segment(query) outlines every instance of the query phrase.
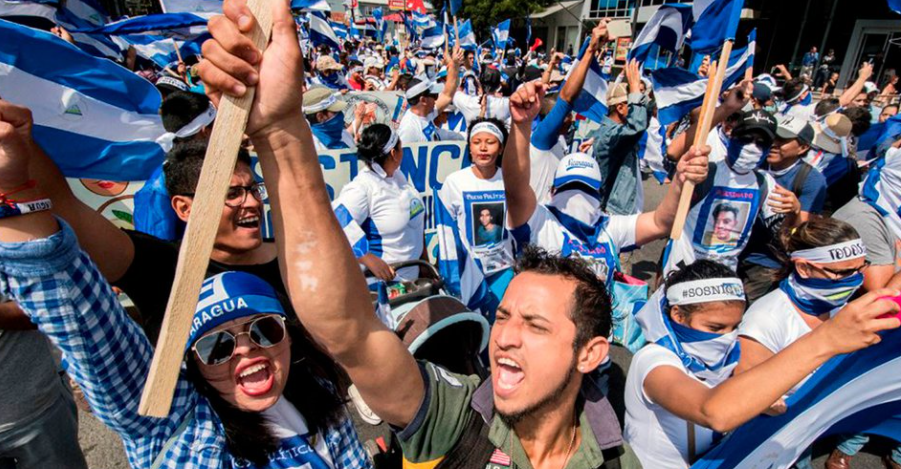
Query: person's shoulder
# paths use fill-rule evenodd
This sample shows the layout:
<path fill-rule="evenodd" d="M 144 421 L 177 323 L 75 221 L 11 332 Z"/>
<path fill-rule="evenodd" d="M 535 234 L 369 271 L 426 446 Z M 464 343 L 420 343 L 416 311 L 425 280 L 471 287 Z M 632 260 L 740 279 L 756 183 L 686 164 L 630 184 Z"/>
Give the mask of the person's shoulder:
<path fill-rule="evenodd" d="M 742 325 L 743 326 L 756 322 L 764 326 L 770 325 L 775 326 L 779 325 L 776 319 L 783 317 L 788 313 L 792 313 L 794 307 L 784 292 L 780 289 L 776 289 L 763 296 L 749 306 L 743 318 Z"/>
<path fill-rule="evenodd" d="M 630 367 L 635 367 L 642 368 L 651 365 L 659 365 L 663 364 L 670 365 L 676 365 L 680 368 L 683 368 L 681 360 L 673 351 L 655 343 L 648 343 L 637 352 L 633 357 Z"/>
<path fill-rule="evenodd" d="M 881 217 L 876 209 L 869 204 L 860 200 L 859 198 L 855 197 L 848 202 L 833 213 L 833 217 L 840 220 L 848 222 L 859 222 L 869 220 L 876 220 L 881 221 Z"/>

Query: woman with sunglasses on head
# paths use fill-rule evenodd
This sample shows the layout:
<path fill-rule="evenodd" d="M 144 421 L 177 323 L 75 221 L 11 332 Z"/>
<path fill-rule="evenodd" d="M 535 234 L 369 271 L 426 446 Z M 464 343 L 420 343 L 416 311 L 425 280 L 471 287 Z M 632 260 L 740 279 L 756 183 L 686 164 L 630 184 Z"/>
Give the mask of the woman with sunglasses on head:
<path fill-rule="evenodd" d="M 512 269 L 513 261 L 512 240 L 503 225 L 506 209 L 501 161 L 508 132 L 502 121 L 494 118 L 478 118 L 471 122 L 469 128 L 469 151 L 472 165 L 451 174 L 446 178 L 435 200 L 439 255 L 439 269 L 447 287 L 452 294 L 461 298 L 472 310 L 478 310 L 491 319 L 513 275 Z"/>
<path fill-rule="evenodd" d="M 649 343 L 634 356 L 628 374 L 625 393 L 626 413 L 624 436 L 645 468 L 664 469 L 686 469 L 717 443 L 724 433 L 731 431 L 765 411 L 773 401 L 803 380 L 831 357 L 863 348 L 873 343 L 859 336 L 859 331 L 898 327 L 897 320 L 878 319 L 877 315 L 898 309 L 891 302 L 878 301 L 879 295 L 870 294 L 850 304 L 816 331 L 798 340 L 761 365 L 745 373 L 733 376 L 733 371 L 743 355 L 738 336 L 746 303 L 742 283 L 728 267 L 708 260 L 700 260 L 670 274 L 636 317 Z"/>
<path fill-rule="evenodd" d="M 386 124 L 373 124 L 363 130 L 357 149 L 357 155 L 365 164 L 358 175 L 344 187 L 333 203 L 335 213 L 350 242 L 359 261 L 377 278 L 384 281 L 400 280 L 409 281 L 418 278 L 418 267 L 406 267 L 396 272 L 389 264 L 427 258 L 424 240 L 424 205 L 417 190 L 400 170 L 404 152 L 398 133 Z"/>

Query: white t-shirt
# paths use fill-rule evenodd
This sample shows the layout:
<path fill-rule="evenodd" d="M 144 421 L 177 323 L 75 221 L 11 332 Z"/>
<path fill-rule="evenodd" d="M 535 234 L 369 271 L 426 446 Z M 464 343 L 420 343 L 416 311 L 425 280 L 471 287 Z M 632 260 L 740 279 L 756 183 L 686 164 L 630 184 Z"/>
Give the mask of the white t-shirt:
<path fill-rule="evenodd" d="M 638 215 L 613 215 L 605 218 L 606 225 L 596 225 L 596 241 L 592 247 L 582 241 L 562 223 L 546 205 L 538 205 L 526 225 L 511 230 L 517 245 L 533 244 L 552 253 L 559 253 L 564 257 L 574 256 L 584 258 L 598 277 L 609 285 L 612 281 L 612 274 L 618 265 L 619 251 L 635 244 L 636 231 Z"/>
<path fill-rule="evenodd" d="M 625 397 L 626 413 L 623 437 L 633 450 L 641 463 L 642 467 L 658 469 L 685 469 L 689 468 L 688 425 L 687 421 L 673 414 L 651 400 L 644 390 L 644 382 L 651 371 L 661 366 L 669 366 L 677 369 L 707 387 L 711 386 L 695 377 L 685 368 L 677 355 L 664 347 L 652 343 L 645 346 L 634 355 L 629 369 L 625 387 Z M 714 440 L 714 431 L 699 425 L 694 425 L 695 441 L 694 455 L 701 455 L 710 449 Z"/>
<path fill-rule="evenodd" d="M 711 151 L 708 157 L 709 162 L 714 163 L 725 160 L 727 152 L 726 142 L 728 138 L 724 132 L 722 126 L 717 126 L 716 128 L 711 130 L 708 135 L 706 144 L 711 147 Z"/>
<path fill-rule="evenodd" d="M 369 247 L 369 251 L 389 264 L 419 259 L 424 249 L 424 205 L 417 191 L 408 181 L 399 169 L 389 178 L 380 166 L 373 164 L 373 168 L 364 167 L 353 181 L 345 185 L 333 204 L 336 210 L 342 205 L 365 234 Z M 412 280 L 418 278 L 418 267 L 408 267 L 397 272 L 398 280 Z"/>
<path fill-rule="evenodd" d="M 559 141 L 549 151 L 541 150 L 533 145 L 530 145 L 530 185 L 534 192 L 539 206 L 549 203 L 551 198 L 550 192 L 553 185 L 553 180 L 559 163 L 565 155 L 564 145 Z"/>
<path fill-rule="evenodd" d="M 303 469 L 311 467 L 310 459 L 320 459 L 330 468 L 335 468 L 334 464 L 323 437 L 319 433 L 311 434 L 304 418 L 296 408 L 282 396 L 275 404 L 262 412 L 270 430 L 279 441 L 279 449 L 270 455 L 270 462 L 266 466 L 260 467 L 245 461 L 234 461 L 235 469 L 266 469 L 271 468 L 294 469 Z M 316 455 L 310 454 L 311 448 Z M 303 441 L 302 437 L 306 438 L 307 442 Z"/>
<path fill-rule="evenodd" d="M 714 168 L 715 174 L 695 191 L 702 190 L 707 193 L 701 200 L 693 204 L 687 216 L 683 233 L 679 240 L 671 241 L 664 269 L 664 275 L 678 268 L 680 263 L 691 264 L 697 259 L 709 259 L 723 264 L 736 271 L 739 255 L 748 243 L 751 230 L 757 217 L 761 217 L 766 220 L 776 215 L 766 202 L 770 194 L 776 186 L 776 182 L 769 174 L 760 173 L 767 186 L 765 195 L 760 189 L 755 171 L 744 174 L 733 172 L 725 161 L 719 161 Z"/>
<path fill-rule="evenodd" d="M 422 117 L 413 113 L 409 108 L 402 117 L 398 127 L 397 132 L 402 144 L 421 143 L 434 141 L 440 138 L 437 134 L 437 128 L 433 122 L 438 113 L 434 110 L 427 117 Z"/>
<path fill-rule="evenodd" d="M 512 239 L 506 231 L 506 213 L 504 183 L 501 169 L 490 179 L 481 179 L 476 176 L 471 168 L 465 168 L 448 175 L 439 193 L 440 200 L 457 223 L 456 228 L 463 246 L 478 263 L 485 274 L 489 275 L 511 267 L 513 263 L 513 254 Z"/>
<path fill-rule="evenodd" d="M 780 289 L 776 289 L 752 303 L 743 318 L 738 330 L 739 335 L 753 339 L 775 354 L 786 348 L 798 339 L 812 330 L 803 319 L 801 312 L 797 311 L 787 294 Z M 786 395 L 792 395 L 807 379 L 806 377 L 802 382 L 792 388 Z"/>
<path fill-rule="evenodd" d="M 799 105 L 801 104 L 794 105 L 787 109 L 783 114 L 786 116 L 792 116 L 803 120 L 811 122 L 815 120 L 815 104 L 812 103 L 807 105 Z"/>
<path fill-rule="evenodd" d="M 479 117 L 481 110 L 481 97 L 458 92 L 454 94 L 453 102 L 454 106 L 462 113 L 468 127 L 472 121 Z M 511 116 L 509 110 L 509 98 L 503 97 L 499 97 L 488 95 L 488 102 L 485 117 L 496 118 L 508 124 Z"/>

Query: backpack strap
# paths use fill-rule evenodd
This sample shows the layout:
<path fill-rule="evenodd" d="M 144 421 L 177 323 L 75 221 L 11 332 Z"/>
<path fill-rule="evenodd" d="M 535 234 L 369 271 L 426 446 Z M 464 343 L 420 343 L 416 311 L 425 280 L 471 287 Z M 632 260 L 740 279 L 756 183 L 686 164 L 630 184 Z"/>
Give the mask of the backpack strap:
<path fill-rule="evenodd" d="M 160 469 L 165 461 L 166 454 L 186 429 L 189 424 L 194 420 L 194 409 L 192 409 L 185 417 L 174 432 L 165 443 L 150 467 L 150 469 Z"/>
<path fill-rule="evenodd" d="M 457 443 L 453 448 L 434 469 L 468 469 L 485 467 L 496 449 L 489 439 L 489 427 L 477 412 L 473 412 L 469 423 Z"/>
<path fill-rule="evenodd" d="M 800 163 L 801 167 L 798 173 L 795 178 L 793 186 L 792 191 L 798 198 L 800 200 L 803 190 L 804 185 L 813 167 L 805 162 L 801 161 Z"/>

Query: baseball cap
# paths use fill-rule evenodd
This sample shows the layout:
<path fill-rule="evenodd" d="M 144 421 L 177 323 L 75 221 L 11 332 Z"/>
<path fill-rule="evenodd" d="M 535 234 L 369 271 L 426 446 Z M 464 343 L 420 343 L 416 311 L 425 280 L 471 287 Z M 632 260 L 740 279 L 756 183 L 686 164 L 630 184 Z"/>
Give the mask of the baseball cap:
<path fill-rule="evenodd" d="M 566 185 L 572 183 L 581 183 L 597 191 L 600 191 L 602 177 L 599 167 L 596 161 L 586 153 L 577 152 L 564 157 L 558 164 L 554 178 L 553 185 L 557 190 Z"/>
<path fill-rule="evenodd" d="M 739 136 L 755 130 L 760 131 L 767 135 L 770 139 L 774 139 L 777 128 L 777 122 L 773 115 L 763 110 L 752 110 L 750 111 L 742 112 L 736 126 L 732 132 L 732 136 Z"/>
<path fill-rule="evenodd" d="M 773 91 L 768 84 L 761 82 L 755 82 L 753 85 L 752 97 L 759 102 L 763 103 L 769 101 L 772 97 Z"/>
<path fill-rule="evenodd" d="M 815 134 L 813 145 L 822 150 L 835 154 L 843 154 L 842 147 L 842 139 L 846 138 L 851 135 L 852 123 L 845 115 L 837 113 L 833 113 L 818 121 L 814 122 L 813 127 Z"/>
<path fill-rule="evenodd" d="M 622 103 L 626 102 L 628 99 L 628 91 L 626 85 L 622 83 L 618 83 L 611 87 L 608 93 L 607 98 L 607 102 L 608 106 L 613 106 Z"/>
<path fill-rule="evenodd" d="M 321 71 L 338 70 L 343 70 L 343 66 L 335 61 L 335 59 L 327 55 L 325 55 L 318 58 L 316 62 L 316 66 L 317 70 Z"/>
<path fill-rule="evenodd" d="M 778 126 L 776 132 L 777 136 L 784 139 L 796 139 L 805 144 L 812 144 L 815 135 L 814 130 L 807 120 L 798 118 L 794 116 L 787 115 L 785 116 L 777 117 Z"/>
<path fill-rule="evenodd" d="M 425 94 L 436 94 L 431 92 L 432 85 L 431 81 L 424 77 L 418 77 L 420 78 L 415 78 L 409 82 L 405 95 L 406 99 L 409 100 Z"/>
<path fill-rule="evenodd" d="M 385 66 L 383 62 L 377 58 L 373 57 L 372 57 L 365 59 L 364 65 L 364 69 L 368 69 L 372 67 L 378 68 L 382 69 Z"/>
<path fill-rule="evenodd" d="M 191 347 L 195 341 L 208 332 L 225 323 L 237 319 L 263 313 L 268 314 L 275 314 L 285 317 L 285 312 L 273 287 L 259 277 L 244 272 L 230 271 L 213 276 L 205 280 L 201 287 L 199 299 L 194 314 L 187 347 Z"/>
<path fill-rule="evenodd" d="M 309 88 L 303 95 L 303 110 L 305 114 L 312 114 L 326 110 L 334 112 L 339 112 L 344 110 L 347 106 L 346 102 L 337 98 L 330 88 L 318 86 Z"/>
<path fill-rule="evenodd" d="M 877 92 L 879 91 L 878 87 L 875 83 L 871 81 L 868 81 L 864 83 L 864 87 L 863 88 L 865 93 L 868 94 L 872 93 Z"/>

